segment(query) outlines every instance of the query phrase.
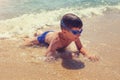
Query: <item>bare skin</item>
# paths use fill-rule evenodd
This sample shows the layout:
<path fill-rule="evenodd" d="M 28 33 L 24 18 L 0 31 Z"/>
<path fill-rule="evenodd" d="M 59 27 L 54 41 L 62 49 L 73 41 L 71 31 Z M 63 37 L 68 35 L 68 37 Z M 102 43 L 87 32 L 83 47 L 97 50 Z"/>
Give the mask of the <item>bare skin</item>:
<path fill-rule="evenodd" d="M 61 32 L 50 32 L 46 35 L 45 42 L 49 44 L 48 48 L 46 52 L 46 55 L 44 55 L 48 58 L 49 58 L 54 54 L 56 50 L 60 48 L 64 48 L 68 46 L 72 41 L 74 41 L 77 48 L 80 53 L 81 53 L 86 57 L 92 61 L 98 61 L 98 58 L 96 56 L 90 55 L 88 53 L 84 48 L 81 42 L 79 37 L 81 36 L 79 35 L 75 35 L 71 32 L 67 30 L 63 29 L 62 30 Z M 25 45 L 30 45 L 33 44 L 31 45 L 36 44 L 40 44 L 37 40 L 37 36 L 35 37 L 30 39 L 26 39 L 25 41 Z M 72 28 L 72 30 L 81 30 L 78 28 Z"/>
<path fill-rule="evenodd" d="M 98 58 L 95 56 L 91 55 L 90 56 L 84 48 L 79 38 L 81 36 L 79 35 L 74 35 L 69 31 L 63 29 L 62 32 L 56 33 L 56 34 L 52 40 L 51 41 L 50 45 L 47 50 L 46 55 L 48 57 L 52 55 L 56 50 L 57 49 L 66 47 L 73 41 L 74 41 L 79 52 L 81 53 L 86 57 L 92 61 L 98 61 Z M 72 30 L 79 30 L 79 28 L 72 28 Z"/>

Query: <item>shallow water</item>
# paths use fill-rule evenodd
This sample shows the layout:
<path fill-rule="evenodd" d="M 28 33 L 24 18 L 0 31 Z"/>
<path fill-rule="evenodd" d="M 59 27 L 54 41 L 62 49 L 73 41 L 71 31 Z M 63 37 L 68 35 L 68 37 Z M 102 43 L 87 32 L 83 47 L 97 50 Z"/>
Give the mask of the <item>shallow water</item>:
<path fill-rule="evenodd" d="M 95 16 L 98 16 L 103 15 L 110 12 L 120 12 L 120 1 L 118 0 L 113 0 L 115 1 L 109 0 L 101 0 L 103 1 L 95 0 L 85 0 L 87 1 L 79 0 L 73 0 L 75 1 L 68 0 L 64 1 L 64 0 L 57 1 L 59 0 L 55 0 L 53 1 L 55 2 L 51 3 L 52 0 L 42 1 L 44 0 L 23 0 L 25 1 L 17 0 L 1 0 L 0 3 L 0 37 L 7 37 L 11 38 L 25 34 L 26 35 L 31 36 L 34 31 L 41 28 L 55 26 L 59 27 L 59 22 L 62 16 L 66 13 L 73 13 L 77 15 L 81 18 L 83 19 L 88 18 Z"/>
<path fill-rule="evenodd" d="M 49 11 L 54 10 L 52 11 L 56 10 L 55 11 L 60 9 L 71 8 L 76 9 L 74 8 L 83 9 L 90 8 L 99 7 L 97 8 L 104 6 L 102 7 L 107 6 L 115 6 L 120 4 L 120 0 L 113 0 L 115 1 L 111 0 L 73 0 L 75 1 L 69 0 L 65 0 L 67 1 L 61 0 L 53 0 L 55 1 L 51 0 L 44 0 L 46 1 L 40 0 L 23 0 L 25 1 L 21 0 L 0 0 L 0 19 L 6 19 L 15 17 L 20 16 L 26 14 L 42 13 L 44 11 Z"/>

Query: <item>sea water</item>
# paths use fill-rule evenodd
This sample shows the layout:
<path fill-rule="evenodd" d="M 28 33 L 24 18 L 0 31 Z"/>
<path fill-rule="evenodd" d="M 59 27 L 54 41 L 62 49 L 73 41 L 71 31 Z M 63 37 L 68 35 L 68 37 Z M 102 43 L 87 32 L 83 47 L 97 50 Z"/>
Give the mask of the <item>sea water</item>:
<path fill-rule="evenodd" d="M 62 16 L 67 13 L 73 13 L 79 16 L 80 18 L 91 17 L 95 15 L 102 15 L 106 12 L 110 10 L 115 10 L 120 11 L 120 0 L 0 0 L 0 37 L 4 37 L 4 36 L 8 37 L 12 37 L 13 35 L 28 34 L 29 34 L 35 31 L 35 29 L 42 27 L 46 25 L 59 25 L 59 22 Z"/>

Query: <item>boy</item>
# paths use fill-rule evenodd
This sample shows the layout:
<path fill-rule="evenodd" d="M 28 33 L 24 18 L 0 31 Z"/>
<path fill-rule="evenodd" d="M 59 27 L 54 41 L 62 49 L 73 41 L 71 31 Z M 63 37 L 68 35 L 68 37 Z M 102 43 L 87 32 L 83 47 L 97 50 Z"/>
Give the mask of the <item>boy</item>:
<path fill-rule="evenodd" d="M 66 14 L 62 17 L 60 27 L 61 25 L 61 32 L 57 32 L 51 31 L 44 32 L 44 33 L 38 36 L 38 34 L 35 38 L 31 39 L 27 39 L 25 45 L 39 44 L 43 43 L 45 44 L 49 44 L 48 48 L 46 52 L 46 59 L 50 60 L 50 59 L 54 58 L 53 55 L 56 51 L 56 50 L 60 49 L 64 49 L 65 48 L 73 41 L 74 41 L 77 48 L 79 52 L 80 53 L 89 59 L 95 61 L 99 60 L 98 59 L 96 56 L 92 56 L 88 54 L 81 43 L 80 39 L 79 38 L 83 30 L 82 28 L 83 24 L 79 17 L 71 13 L 67 13 L 69 14 Z"/>

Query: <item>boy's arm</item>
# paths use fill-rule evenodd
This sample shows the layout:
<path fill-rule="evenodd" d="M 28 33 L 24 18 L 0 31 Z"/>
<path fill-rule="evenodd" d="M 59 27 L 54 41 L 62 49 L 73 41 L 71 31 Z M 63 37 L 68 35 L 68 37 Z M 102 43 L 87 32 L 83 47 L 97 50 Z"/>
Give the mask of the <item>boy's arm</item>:
<path fill-rule="evenodd" d="M 47 50 L 46 53 L 46 57 L 54 56 L 52 55 L 55 53 L 56 49 L 58 49 L 59 45 L 60 46 L 57 38 L 56 38 L 54 39 L 53 39 L 49 45 Z"/>
<path fill-rule="evenodd" d="M 57 48 L 57 46 L 56 41 L 53 40 L 49 45 L 45 55 L 46 57 L 45 61 L 49 62 L 55 60 L 55 56 L 54 58 L 53 53 L 54 55 Z"/>
<path fill-rule="evenodd" d="M 87 56 L 87 52 L 84 48 L 79 38 L 75 41 L 76 46 L 78 50 L 79 52 L 80 50 L 80 54 L 81 53 L 85 56 Z"/>
<path fill-rule="evenodd" d="M 98 59 L 96 56 L 92 56 L 89 54 L 88 53 L 83 46 L 79 38 L 75 41 L 75 45 L 76 44 L 78 50 L 79 50 L 81 54 L 82 54 L 89 59 L 95 61 L 99 60 Z"/>

